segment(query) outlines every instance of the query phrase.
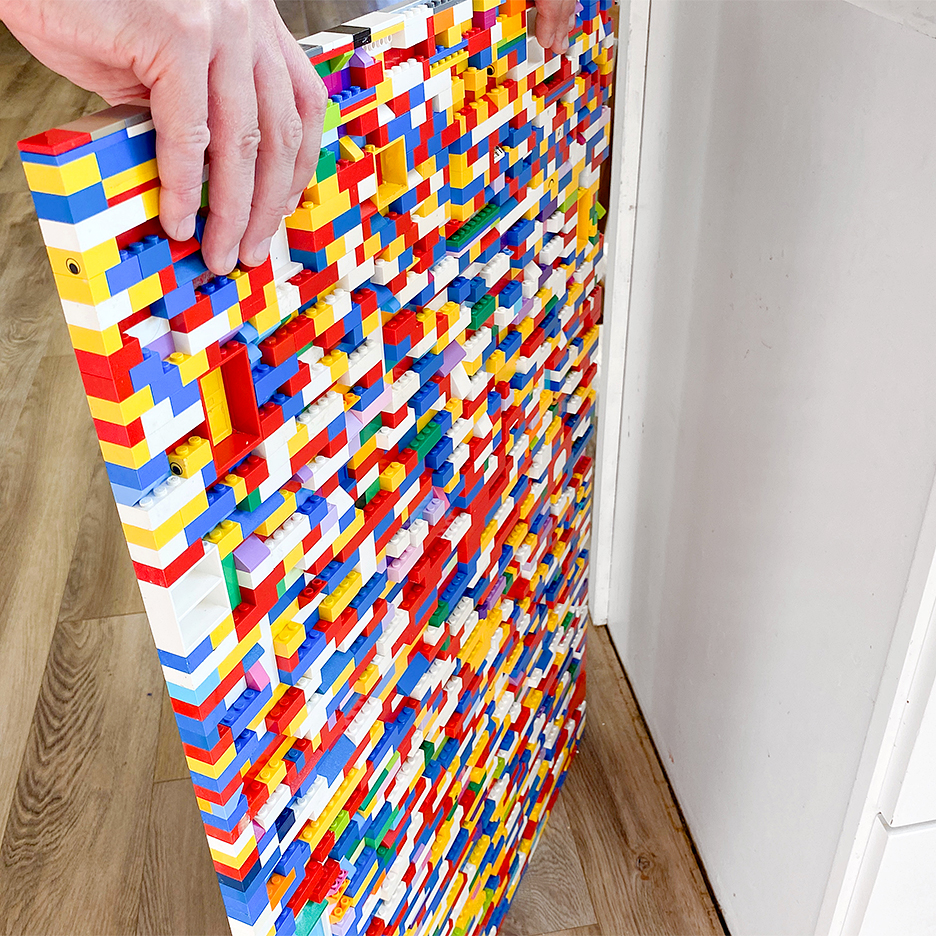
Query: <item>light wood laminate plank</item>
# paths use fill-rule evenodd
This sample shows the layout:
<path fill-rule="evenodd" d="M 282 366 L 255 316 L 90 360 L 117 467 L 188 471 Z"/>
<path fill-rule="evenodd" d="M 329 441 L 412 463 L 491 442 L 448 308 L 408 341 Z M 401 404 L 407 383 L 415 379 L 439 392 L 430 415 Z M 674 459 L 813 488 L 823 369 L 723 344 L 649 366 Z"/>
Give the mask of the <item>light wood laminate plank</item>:
<path fill-rule="evenodd" d="M 140 613 L 144 610 L 139 587 L 127 547 L 102 458 L 92 458 L 93 465 L 91 480 L 84 503 L 77 539 L 59 612 L 59 620 L 81 620 Z"/>
<path fill-rule="evenodd" d="M 560 792 L 533 856 L 515 895 L 511 908 L 500 929 L 501 936 L 528 936 L 595 924 L 597 920 L 590 898 L 561 792 Z"/>
<path fill-rule="evenodd" d="M 144 615 L 57 624 L 12 805 L 0 849 L 0 933 L 122 934 L 136 930 L 156 746 L 161 672 L 148 648 L 151 640 Z"/>
<path fill-rule="evenodd" d="M 208 847 L 193 793 L 190 779 L 155 783 L 150 813 L 137 930 L 140 936 L 226 936 L 230 932 Z"/>
<path fill-rule="evenodd" d="M 0 659 L 3 665 L 3 691 L 0 695 L 0 735 L 4 755 L 0 760 L 0 819 L 7 816 L 34 710 L 77 537 L 83 499 L 89 484 L 92 460 L 100 457 L 73 356 L 43 359 L 15 429 L 7 444 L 0 446 Z"/>

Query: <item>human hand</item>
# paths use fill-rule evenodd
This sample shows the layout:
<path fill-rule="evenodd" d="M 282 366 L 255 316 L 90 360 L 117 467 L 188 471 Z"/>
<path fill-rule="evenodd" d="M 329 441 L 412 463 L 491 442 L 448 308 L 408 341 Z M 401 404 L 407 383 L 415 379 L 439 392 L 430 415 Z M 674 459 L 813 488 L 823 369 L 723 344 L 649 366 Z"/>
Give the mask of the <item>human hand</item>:
<path fill-rule="evenodd" d="M 260 265 L 268 255 L 271 240 L 283 217 L 293 211 L 316 170 L 327 96 L 323 82 L 281 20 L 271 0 L 0 0 L 0 17 L 20 42 L 45 65 L 113 104 L 149 96 L 155 130 L 161 187 L 159 220 L 169 237 L 183 241 L 193 236 L 201 195 L 205 150 L 210 164 L 210 206 L 202 244 L 204 261 L 214 273 L 229 273 L 239 258 L 247 265 Z"/>
<path fill-rule="evenodd" d="M 557 54 L 565 52 L 569 47 L 569 37 L 574 25 L 576 0 L 536 0 L 536 8 L 537 14 L 535 26 L 535 36 L 540 45 L 545 49 L 550 49 Z"/>

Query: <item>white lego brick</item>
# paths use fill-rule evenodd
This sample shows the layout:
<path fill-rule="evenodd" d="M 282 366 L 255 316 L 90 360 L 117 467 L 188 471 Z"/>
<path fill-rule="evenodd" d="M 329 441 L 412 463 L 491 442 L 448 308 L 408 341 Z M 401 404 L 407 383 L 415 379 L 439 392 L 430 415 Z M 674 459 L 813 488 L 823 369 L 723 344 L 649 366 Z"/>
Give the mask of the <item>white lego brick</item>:
<path fill-rule="evenodd" d="M 276 429 L 253 450 L 254 453 L 266 458 L 285 445 L 296 434 L 296 421 L 295 417 L 290 417 L 284 424 Z"/>
<path fill-rule="evenodd" d="M 45 246 L 82 253 L 142 224 L 148 219 L 144 203 L 144 196 L 140 194 L 110 207 L 99 213 L 76 223 L 69 223 L 43 219 L 38 219 Z"/>
<path fill-rule="evenodd" d="M 126 329 L 128 335 L 139 340 L 141 346 L 145 347 L 171 331 L 168 320 L 155 316 L 150 316 Z M 126 296 L 126 293 L 122 293 L 117 296 Z"/>
<path fill-rule="evenodd" d="M 221 313 L 187 333 L 172 331 L 171 333 L 175 349 L 189 355 L 196 354 L 214 344 L 231 331 L 230 321 L 226 313 Z"/>
<path fill-rule="evenodd" d="M 68 324 L 96 331 L 102 331 L 128 318 L 133 312 L 128 293 L 124 291 L 106 299 L 96 305 L 89 305 L 62 298 L 60 299 L 65 319 Z M 168 322 L 166 322 L 166 330 L 168 330 Z"/>

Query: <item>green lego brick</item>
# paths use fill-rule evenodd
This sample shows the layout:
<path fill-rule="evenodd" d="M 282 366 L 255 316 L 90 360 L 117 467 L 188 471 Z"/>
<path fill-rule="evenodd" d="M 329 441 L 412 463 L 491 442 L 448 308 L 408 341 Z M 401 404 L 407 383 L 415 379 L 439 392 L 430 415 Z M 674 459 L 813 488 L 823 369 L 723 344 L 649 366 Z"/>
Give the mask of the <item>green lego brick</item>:
<path fill-rule="evenodd" d="M 296 917 L 296 936 L 307 936 L 313 929 L 328 906 L 328 901 L 326 900 L 318 904 L 310 902 L 306 904 Z"/>
<path fill-rule="evenodd" d="M 232 608 L 236 608 L 241 602 L 241 593 L 237 577 L 233 553 L 222 559 L 222 567 L 230 603 Z"/>
<path fill-rule="evenodd" d="M 496 302 L 493 296 L 489 295 L 485 295 L 471 307 L 471 322 L 469 327 L 474 330 L 479 329 L 494 313 L 496 309 Z"/>
<path fill-rule="evenodd" d="M 324 133 L 339 126 L 341 121 L 340 114 L 340 107 L 335 101 L 329 101 L 326 107 L 323 129 Z"/>
<path fill-rule="evenodd" d="M 577 187 L 565 200 L 560 206 L 558 210 L 563 212 L 567 210 L 576 203 L 579 195 L 579 190 Z"/>
<path fill-rule="evenodd" d="M 415 451 L 420 459 L 424 459 L 429 452 L 441 440 L 441 430 L 438 424 L 432 421 L 423 429 L 407 447 Z"/>
<path fill-rule="evenodd" d="M 360 444 L 363 445 L 373 437 L 382 427 L 382 419 L 379 413 L 375 418 L 365 425 L 361 431 L 360 438 Z"/>

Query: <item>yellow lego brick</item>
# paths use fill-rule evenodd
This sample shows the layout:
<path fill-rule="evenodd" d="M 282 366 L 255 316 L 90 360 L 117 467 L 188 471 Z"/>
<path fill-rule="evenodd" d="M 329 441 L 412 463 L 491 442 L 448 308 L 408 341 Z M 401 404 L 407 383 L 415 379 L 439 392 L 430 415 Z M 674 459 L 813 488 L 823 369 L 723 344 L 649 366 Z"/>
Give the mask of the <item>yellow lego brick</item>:
<path fill-rule="evenodd" d="M 163 296 L 162 285 L 157 272 L 131 287 L 127 291 L 133 311 L 138 312 L 155 302 Z"/>
<path fill-rule="evenodd" d="M 365 240 L 362 247 L 365 259 L 368 259 L 377 255 L 381 249 L 380 234 L 374 234 Z"/>
<path fill-rule="evenodd" d="M 406 476 L 406 471 L 405 466 L 401 463 L 395 461 L 388 464 L 379 477 L 380 489 L 387 491 L 396 491 L 402 483 Z"/>
<path fill-rule="evenodd" d="M 228 278 L 234 280 L 237 286 L 238 292 L 238 300 L 242 301 L 251 295 L 251 287 L 248 270 L 237 268 L 228 274 Z"/>
<path fill-rule="evenodd" d="M 179 512 L 183 525 L 187 525 L 192 522 L 205 511 L 208 509 L 207 497 L 204 490 L 200 490 L 189 502 L 182 506 Z"/>
<path fill-rule="evenodd" d="M 211 447 L 207 439 L 203 439 L 197 436 L 190 436 L 186 443 L 179 444 L 172 452 L 168 453 L 170 468 L 173 474 L 189 479 L 207 465 L 212 459 Z"/>
<path fill-rule="evenodd" d="M 234 620 L 232 614 L 228 614 L 222 621 L 209 635 L 213 648 L 217 648 L 234 630 Z"/>
<path fill-rule="evenodd" d="M 348 467 L 352 469 L 358 469 L 376 450 L 376 438 L 372 437 L 348 460 Z"/>
<path fill-rule="evenodd" d="M 364 158 L 365 154 L 358 144 L 351 138 L 347 136 L 343 136 L 338 139 L 339 146 L 340 158 L 354 162 Z"/>
<path fill-rule="evenodd" d="M 185 386 L 205 374 L 209 368 L 209 363 L 206 349 L 192 355 L 188 355 L 181 352 L 174 352 L 167 357 L 168 362 L 178 367 L 180 378 Z"/>
<path fill-rule="evenodd" d="M 128 447 L 104 441 L 99 442 L 104 459 L 109 463 L 132 469 L 139 469 L 152 459 L 146 439 L 132 447 Z"/>
<path fill-rule="evenodd" d="M 355 570 L 348 574 L 335 591 L 325 597 L 319 606 L 319 614 L 322 619 L 328 621 L 336 620 L 357 594 L 363 583 L 361 574 Z"/>
<path fill-rule="evenodd" d="M 230 520 L 224 520 L 210 532 L 206 538 L 218 547 L 220 559 L 224 559 L 238 546 L 244 541 L 240 525 Z"/>
<path fill-rule="evenodd" d="M 306 313 L 307 316 L 312 318 L 316 325 L 317 333 L 325 331 L 335 323 L 335 310 L 334 306 L 327 303 L 320 299 L 313 308 Z"/>
<path fill-rule="evenodd" d="M 301 541 L 284 557 L 284 569 L 289 570 L 295 568 L 305 555 Z"/>
<path fill-rule="evenodd" d="M 509 89 L 505 86 L 495 86 L 489 90 L 488 95 L 494 107 L 498 110 L 508 107 L 511 103 L 509 95 Z"/>
<path fill-rule="evenodd" d="M 483 362 L 483 357 L 479 353 L 478 357 L 470 361 L 466 359 L 461 362 L 468 376 L 471 377 L 479 370 Z"/>
<path fill-rule="evenodd" d="M 551 443 L 559 431 L 561 420 L 554 419 L 547 428 L 545 434 L 545 442 L 547 445 Z"/>
<path fill-rule="evenodd" d="M 505 356 L 502 350 L 498 349 L 493 352 L 489 356 L 485 364 L 485 370 L 489 373 L 498 374 L 505 364 Z"/>
<path fill-rule="evenodd" d="M 155 158 L 144 163 L 133 166 L 121 172 L 103 179 L 103 184 L 105 195 L 109 199 L 125 193 L 159 177 Z"/>
<path fill-rule="evenodd" d="M 320 181 L 313 181 L 305 190 L 302 204 L 298 210 L 310 211 L 313 207 L 321 205 L 340 196 L 337 174 Z M 311 231 L 311 226 L 304 224 L 296 224 L 290 225 L 287 218 L 287 226 L 292 226 Z"/>
<path fill-rule="evenodd" d="M 451 398 L 447 402 L 444 409 L 452 414 L 453 422 L 460 418 L 461 418 L 463 410 L 463 401 L 455 398 Z"/>
<path fill-rule="evenodd" d="M 257 776 L 258 781 L 265 784 L 270 793 L 286 778 L 286 766 L 282 759 L 274 760 L 271 759 L 259 772 Z"/>
<path fill-rule="evenodd" d="M 287 450 L 290 458 L 296 455 L 309 441 L 308 427 L 302 423 L 298 423 L 296 427 L 296 432 L 287 442 Z"/>
<path fill-rule="evenodd" d="M 176 513 L 153 531 L 122 523 L 123 530 L 128 543 L 155 550 L 159 550 L 165 546 L 176 536 L 183 531 L 184 527 L 180 513 Z"/>
<path fill-rule="evenodd" d="M 100 355 L 109 356 L 121 348 L 123 343 L 119 328 L 116 324 L 101 331 L 74 325 L 67 325 L 74 349 Z"/>
<path fill-rule="evenodd" d="M 307 209 L 305 201 L 299 210 L 303 212 L 308 211 L 308 224 L 296 225 L 305 230 L 318 230 L 333 221 L 342 214 L 351 209 L 350 196 L 348 190 L 342 191 L 337 189 L 337 176 L 336 181 L 334 194 L 326 196 L 321 204 L 313 204 Z"/>
<path fill-rule="evenodd" d="M 92 153 L 60 166 L 28 162 L 22 163 L 31 191 L 62 196 L 69 196 L 102 181 L 97 163 L 96 156 Z"/>
<path fill-rule="evenodd" d="M 115 239 L 110 239 L 83 252 L 74 251 L 51 247 L 46 248 L 52 270 L 56 277 L 75 277 L 86 280 L 90 280 L 121 262 Z"/>
<path fill-rule="evenodd" d="M 280 320 L 278 307 L 270 307 L 268 306 L 249 319 L 249 323 L 252 325 L 262 334 L 268 331 L 278 325 Z"/>
<path fill-rule="evenodd" d="M 256 850 L 256 842 L 251 835 L 249 836 L 244 846 L 236 856 L 232 856 L 226 853 L 210 847 L 211 840 L 209 837 L 209 848 L 213 861 L 232 869 L 237 870 L 241 869 L 250 856 L 254 854 Z M 283 771 L 285 777 L 285 765 Z"/>
<path fill-rule="evenodd" d="M 321 840 L 325 833 L 347 801 L 364 774 L 364 766 L 351 768 L 323 812 L 317 819 L 308 821 L 300 833 L 299 838 L 308 843 L 313 851 Z"/>
<path fill-rule="evenodd" d="M 140 197 L 146 219 L 152 219 L 158 217 L 159 213 L 159 188 L 157 187 L 142 193 Z"/>
<path fill-rule="evenodd" d="M 189 768 L 194 771 L 209 777 L 216 779 L 224 773 L 233 761 L 236 755 L 236 750 L 234 744 L 230 744 L 226 751 L 223 753 L 216 763 L 212 763 L 198 759 L 189 755 L 184 755 Z"/>
<path fill-rule="evenodd" d="M 279 656 L 286 658 L 291 657 L 298 649 L 306 638 L 305 628 L 301 623 L 290 622 L 282 629 L 274 640 L 274 652 Z"/>
<path fill-rule="evenodd" d="M 125 400 L 119 403 L 88 396 L 88 403 L 93 418 L 118 425 L 126 426 L 140 417 L 154 405 L 150 386 L 145 386 Z M 69 332 L 72 332 L 73 326 L 69 326 Z M 102 353 L 97 350 L 93 353 Z M 111 351 L 103 353 L 114 353 Z"/>
<path fill-rule="evenodd" d="M 297 737 L 304 723 L 308 717 L 308 711 L 306 706 L 303 706 L 286 728 L 284 733 L 293 737 Z"/>
<path fill-rule="evenodd" d="M 295 495 L 287 491 L 282 492 L 285 499 L 283 504 L 276 510 L 260 525 L 256 528 L 256 532 L 263 536 L 270 536 L 296 509 L 296 504 Z"/>
<path fill-rule="evenodd" d="M 416 420 L 416 425 L 417 433 L 422 431 L 431 422 L 435 415 L 434 410 L 429 410 Z"/>
<path fill-rule="evenodd" d="M 235 647 L 231 652 L 221 663 L 218 668 L 219 676 L 222 680 L 227 677 L 237 664 L 241 662 L 246 654 L 256 643 L 260 638 L 260 624 L 258 623 Z M 231 620 L 233 623 L 233 616 Z"/>
<path fill-rule="evenodd" d="M 373 663 L 369 663 L 363 673 L 359 676 L 354 684 L 353 688 L 355 692 L 368 693 L 376 686 L 380 678 L 380 672 Z M 374 725 L 381 725 L 384 723 L 378 720 Z"/>
<path fill-rule="evenodd" d="M 379 307 L 362 320 L 362 330 L 364 337 L 368 337 L 381 327 L 381 311 Z"/>
<path fill-rule="evenodd" d="M 347 353 L 336 348 L 331 351 L 322 358 L 319 363 L 328 368 L 331 374 L 332 381 L 337 382 L 348 371 L 348 357 Z"/>
<path fill-rule="evenodd" d="M 291 623 L 294 618 L 298 613 L 299 609 L 298 598 L 292 601 L 278 616 L 275 621 L 271 623 L 271 629 L 275 635 L 286 626 Z"/>
<path fill-rule="evenodd" d="M 344 236 L 337 238 L 327 245 L 325 249 L 326 261 L 329 264 L 337 263 L 348 251 L 346 245 Z"/>
<path fill-rule="evenodd" d="M 394 238 L 378 256 L 379 260 L 392 261 L 402 254 L 406 248 L 405 241 L 402 235 Z"/>

